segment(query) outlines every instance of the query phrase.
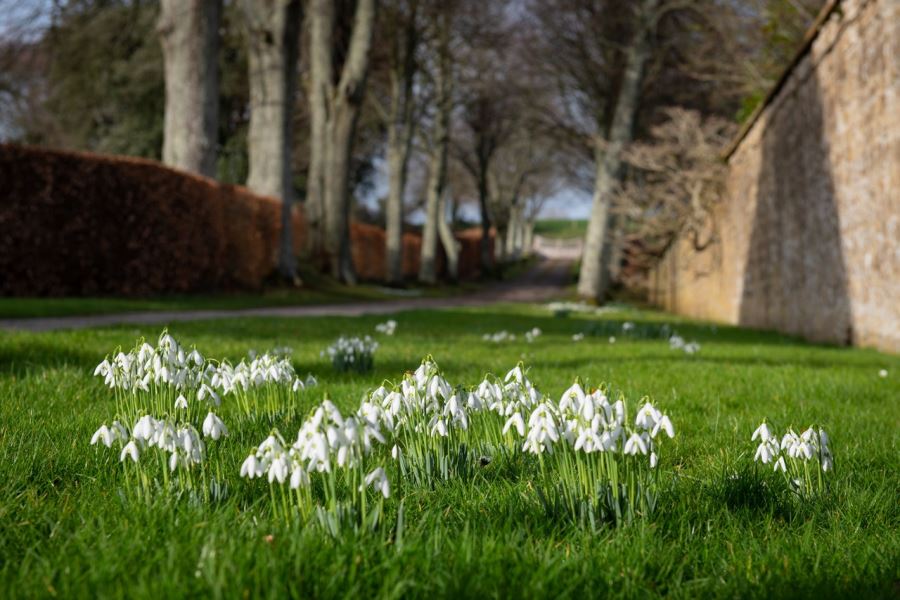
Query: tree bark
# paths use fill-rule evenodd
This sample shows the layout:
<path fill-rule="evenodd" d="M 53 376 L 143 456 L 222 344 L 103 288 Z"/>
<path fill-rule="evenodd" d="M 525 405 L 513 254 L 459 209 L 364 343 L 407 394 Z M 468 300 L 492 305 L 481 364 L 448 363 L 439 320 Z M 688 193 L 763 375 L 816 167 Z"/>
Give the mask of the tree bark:
<path fill-rule="evenodd" d="M 488 205 L 487 172 L 486 166 L 482 172 L 483 176 L 479 176 L 477 184 L 482 233 L 480 244 L 480 261 L 481 271 L 483 276 L 492 272 L 494 263 L 491 253 L 490 237 L 491 221 Z"/>
<path fill-rule="evenodd" d="M 328 99 L 331 90 L 333 74 L 332 63 L 332 32 L 334 20 L 334 6 L 332 2 L 316 0 L 312 2 L 309 16 L 310 58 L 310 77 L 307 92 L 310 115 L 310 156 L 308 170 L 305 209 L 308 232 L 307 250 L 313 260 L 320 268 L 324 267 L 325 257 L 324 235 L 325 219 L 324 211 L 325 177 L 324 165 L 327 153 Z"/>
<path fill-rule="evenodd" d="M 456 282 L 459 278 L 459 251 L 460 245 L 453 234 L 453 232 L 449 222 L 452 211 L 447 200 L 447 194 L 443 193 L 438 208 L 438 231 L 441 242 L 446 257 L 447 277 L 451 282 Z"/>
<path fill-rule="evenodd" d="M 530 221 L 524 224 L 523 235 L 523 252 L 525 257 L 531 256 L 533 250 L 534 228 L 534 222 Z"/>
<path fill-rule="evenodd" d="M 386 279 L 389 284 L 397 284 L 403 281 L 402 261 L 403 257 L 402 235 L 403 231 L 403 202 L 414 131 L 414 109 L 413 84 L 416 68 L 416 48 L 418 44 L 417 15 L 418 4 L 414 1 L 410 6 L 410 13 L 403 29 L 402 40 L 395 41 L 391 79 L 391 105 L 388 126 L 387 160 L 388 164 L 388 195 L 385 208 L 386 226 Z"/>
<path fill-rule="evenodd" d="M 438 64 L 435 81 L 437 91 L 435 125 L 432 133 L 429 176 L 426 194 L 426 218 L 423 228 L 419 277 L 420 282 L 431 284 L 435 283 L 437 278 L 436 265 L 438 237 L 438 221 L 444 217 L 440 212 L 441 199 L 444 193 L 447 167 L 447 158 L 449 146 L 449 126 L 451 106 L 451 83 L 448 24 L 444 21 L 439 31 Z"/>
<path fill-rule="evenodd" d="M 613 190 L 619 176 L 622 150 L 631 140 L 634 119 L 637 109 L 645 65 L 651 53 L 650 32 L 659 0 L 643 0 L 634 39 L 628 49 L 626 67 L 607 141 L 598 136 L 595 140 L 595 163 L 596 171 L 591 214 L 587 232 L 577 288 L 579 296 L 600 301 L 605 295 L 607 286 L 604 280 L 604 250 L 610 218 L 610 203 Z"/>
<path fill-rule="evenodd" d="M 440 108 L 436 119 L 433 146 L 430 159 L 430 169 L 426 195 L 426 218 L 423 228 L 419 277 L 420 282 L 431 284 L 435 283 L 437 278 L 436 266 L 438 235 L 438 221 L 443 219 L 440 209 L 440 201 L 443 194 L 446 176 L 447 150 L 449 136 L 447 130 L 449 111 Z"/>
<path fill-rule="evenodd" d="M 282 202 L 279 256 L 279 274 L 290 280 L 296 280 L 296 260 L 294 254 L 292 208 L 294 193 L 291 166 L 292 133 L 291 129 L 293 100 L 296 84 L 300 26 L 302 21 L 302 5 L 300 0 L 243 0 L 242 7 L 247 28 L 250 99 L 250 119 L 248 137 L 249 171 L 247 187 L 256 192 L 280 198 Z"/>
<path fill-rule="evenodd" d="M 356 284 L 356 277 L 352 262 L 349 234 L 350 188 L 349 184 L 350 162 L 359 112 L 364 96 L 376 11 L 376 0 L 359 0 L 356 7 L 352 32 L 347 53 L 337 85 L 333 84 L 330 41 L 335 18 L 333 2 L 329 0 L 313 0 L 311 7 L 311 48 L 313 95 L 324 92 L 325 106 L 324 114 L 312 115 L 314 121 L 318 121 L 317 127 L 324 127 L 324 145 L 311 148 L 313 154 L 322 153 L 310 161 L 319 160 L 318 167 L 324 187 L 321 194 L 324 219 L 324 247 L 332 276 L 350 284 Z M 311 100 L 311 113 L 316 108 Z"/>
<path fill-rule="evenodd" d="M 216 174 L 218 111 L 218 66 L 219 26 L 221 15 L 221 0 L 163 0 L 157 28 L 163 52 L 165 76 L 165 100 L 163 162 L 177 168 L 212 177 Z"/>

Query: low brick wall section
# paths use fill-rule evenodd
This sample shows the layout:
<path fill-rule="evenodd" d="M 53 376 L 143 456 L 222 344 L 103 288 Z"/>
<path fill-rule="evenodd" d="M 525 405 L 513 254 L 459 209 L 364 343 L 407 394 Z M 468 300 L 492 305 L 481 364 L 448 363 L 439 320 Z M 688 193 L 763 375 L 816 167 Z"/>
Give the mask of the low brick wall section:
<path fill-rule="evenodd" d="M 690 239 L 679 239 L 650 276 L 650 299 L 669 310 L 691 316 L 786 332 L 819 341 L 869 346 L 900 352 L 900 3 L 893 0 L 844 0 L 825 13 L 817 35 L 730 153 L 727 194 L 713 211 L 715 241 L 699 251 Z"/>
<path fill-rule="evenodd" d="M 0 143 L 0 296 L 43 296 L 140 295 L 201 292 L 240 289 L 258 289 L 276 268 L 281 224 L 279 200 L 254 194 L 240 186 L 223 185 L 207 178 L 175 170 L 151 160 L 52 150 Z M 384 279 L 384 231 L 377 227 L 356 223 L 350 225 L 354 262 L 362 280 Z M 463 247 L 460 274 L 467 278 L 478 274 L 477 238 L 464 231 L 459 237 Z M 418 272 L 420 235 L 404 234 L 404 272 L 412 278 Z M 293 216 L 295 250 L 299 254 L 305 243 L 305 221 L 298 205 Z"/>

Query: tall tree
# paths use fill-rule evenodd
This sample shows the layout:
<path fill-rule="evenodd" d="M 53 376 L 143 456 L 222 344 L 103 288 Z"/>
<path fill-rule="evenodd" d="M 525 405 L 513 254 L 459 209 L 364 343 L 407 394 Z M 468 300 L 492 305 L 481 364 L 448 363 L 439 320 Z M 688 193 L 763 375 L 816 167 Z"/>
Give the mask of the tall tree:
<path fill-rule="evenodd" d="M 250 94 L 250 119 L 248 136 L 249 172 L 247 186 L 256 192 L 280 198 L 282 202 L 281 233 L 279 256 L 279 271 L 282 277 L 296 282 L 296 261 L 293 248 L 292 219 L 293 188 L 291 162 L 292 134 L 292 109 L 296 85 L 300 30 L 302 19 L 302 5 L 300 0 L 242 0 L 247 33 Z"/>
<path fill-rule="evenodd" d="M 417 49 L 421 42 L 420 5 L 419 0 L 393 0 L 382 10 L 384 35 L 390 45 L 388 61 L 390 98 L 390 104 L 385 116 L 387 128 L 388 195 L 385 206 L 386 246 L 386 280 L 395 285 L 403 280 L 402 261 L 403 203 L 407 180 L 409 160 L 414 136 L 417 110 L 414 84 L 418 68 Z"/>
<path fill-rule="evenodd" d="M 164 136 L 162 158 L 165 163 L 178 168 L 213 177 L 216 171 L 218 121 L 218 63 L 219 31 L 221 16 L 221 0 L 162 0 L 157 30 L 160 37 L 163 52 L 165 75 L 165 103 Z"/>
<path fill-rule="evenodd" d="M 598 137 L 595 142 L 596 171 L 591 213 L 586 234 L 577 289 L 583 298 L 601 299 L 605 296 L 607 283 L 604 273 L 604 252 L 610 252 L 609 242 L 607 234 L 611 224 L 610 204 L 622 163 L 622 151 L 632 139 L 634 120 L 637 110 L 645 67 L 651 55 L 651 33 L 658 17 L 657 10 L 661 0 L 642 0 L 639 7 L 633 37 L 627 49 L 625 70 L 615 104 L 611 126 L 606 137 Z"/>
<path fill-rule="evenodd" d="M 335 64 L 334 32 L 337 8 L 332 0 L 312 0 L 310 6 L 310 88 L 311 148 L 307 204 L 314 219 L 310 224 L 310 228 L 319 228 L 324 220 L 324 240 L 318 240 L 322 247 L 313 249 L 319 255 L 323 249 L 333 276 L 348 283 L 356 282 L 350 249 L 349 230 L 351 157 L 359 114 L 364 97 L 377 5 L 375 0 L 358 0 L 354 14 L 352 31 L 342 65 Z"/>
<path fill-rule="evenodd" d="M 450 131 L 450 120 L 453 103 L 453 84 L 452 61 L 450 53 L 450 29 L 452 21 L 451 8 L 444 6 L 437 9 L 433 15 L 434 94 L 434 116 L 429 149 L 429 175 L 426 192 L 426 218 L 423 228 L 419 280 L 424 283 L 434 283 L 437 278 L 437 252 L 440 233 L 439 222 L 445 218 L 441 210 L 442 199 L 445 193 L 445 189 Z"/>

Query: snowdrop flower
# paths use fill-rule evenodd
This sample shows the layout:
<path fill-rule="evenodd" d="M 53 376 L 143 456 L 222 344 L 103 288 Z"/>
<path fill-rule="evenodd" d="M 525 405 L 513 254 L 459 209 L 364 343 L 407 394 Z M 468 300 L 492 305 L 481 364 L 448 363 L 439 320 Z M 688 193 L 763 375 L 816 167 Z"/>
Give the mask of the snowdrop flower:
<path fill-rule="evenodd" d="M 878 373 L 879 377 L 884 378 L 886 378 L 888 375 L 888 371 L 885 369 L 880 369 Z"/>
<path fill-rule="evenodd" d="M 780 470 L 782 473 L 786 472 L 786 466 L 785 461 L 783 455 L 775 462 L 774 469 L 775 473 Z"/>
<path fill-rule="evenodd" d="M 392 319 L 380 324 L 375 327 L 376 332 L 391 336 L 393 335 L 395 331 L 397 326 L 397 322 Z"/>
<path fill-rule="evenodd" d="M 640 434 L 633 433 L 626 442 L 623 451 L 627 455 L 647 454 L 647 443 Z"/>
<path fill-rule="evenodd" d="M 758 447 L 754 459 L 759 461 L 767 465 L 777 454 L 777 449 L 775 449 L 773 445 L 768 442 L 761 442 Z"/>
<path fill-rule="evenodd" d="M 765 421 L 752 433 L 751 441 L 755 441 L 758 437 L 762 442 L 766 442 L 772 437 Z"/>
<path fill-rule="evenodd" d="M 668 416 L 666 415 L 662 415 L 653 427 L 651 435 L 654 439 L 660 430 L 664 431 L 670 439 L 674 437 L 674 428 Z"/>
<path fill-rule="evenodd" d="M 126 457 L 130 457 L 133 462 L 137 463 L 139 459 L 140 452 L 134 440 L 131 440 L 124 446 L 120 454 L 120 462 L 124 461 Z"/>
<path fill-rule="evenodd" d="M 594 431 L 590 428 L 584 428 L 579 435 L 574 444 L 574 450 L 584 450 L 584 452 L 589 453 L 596 451 L 603 451 L 605 448 L 602 438 Z"/>
<path fill-rule="evenodd" d="M 287 478 L 289 471 L 289 467 L 287 457 L 284 453 L 281 453 L 270 463 L 268 471 L 268 479 L 269 483 L 273 483 L 276 479 L 282 485 Z"/>
<path fill-rule="evenodd" d="M 90 443 L 92 445 L 96 445 L 99 440 L 108 448 L 111 446 L 117 435 L 104 424 L 93 434 Z"/>
<path fill-rule="evenodd" d="M 650 459 L 650 468 L 652 469 L 656 468 L 656 467 L 658 463 L 658 457 L 656 453 L 657 452 L 651 452 Z"/>
<path fill-rule="evenodd" d="M 615 336 L 610 336 L 609 338 L 609 342 L 610 344 L 614 344 L 616 341 L 616 340 Z"/>
<path fill-rule="evenodd" d="M 261 477 L 264 472 L 262 465 L 256 455 L 256 452 L 248 456 L 243 463 L 240 470 L 240 476 L 252 479 L 256 477 Z"/>
<path fill-rule="evenodd" d="M 297 489 L 302 486 L 306 486 L 310 485 L 310 481 L 308 473 L 300 465 L 295 465 L 292 470 L 290 478 L 290 489 Z"/>
<path fill-rule="evenodd" d="M 175 401 L 175 409 L 188 409 L 188 404 L 187 399 L 181 393 Z"/>
<path fill-rule="evenodd" d="M 584 333 L 577 333 L 572 335 L 572 341 L 578 342 L 579 341 L 583 340 L 585 336 Z"/>
<path fill-rule="evenodd" d="M 385 472 L 382 467 L 378 467 L 367 475 L 366 474 L 364 486 L 367 487 L 374 487 L 376 490 L 381 492 L 384 498 L 390 498 L 390 486 Z"/>
<path fill-rule="evenodd" d="M 525 423 L 521 413 L 516 412 L 507 420 L 503 428 L 502 433 L 504 436 L 512 428 L 514 428 L 520 437 L 524 437 L 525 433 Z"/>
<path fill-rule="evenodd" d="M 221 400 L 219 396 L 214 390 L 204 383 L 200 388 L 197 395 L 198 400 L 203 401 L 208 397 L 211 399 L 211 403 L 216 406 L 220 406 Z"/>
<path fill-rule="evenodd" d="M 228 436 L 228 431 L 225 425 L 220 418 L 216 416 L 213 412 L 209 412 L 202 425 L 202 431 L 205 436 L 210 437 L 214 440 L 218 440 L 221 436 Z"/>
<path fill-rule="evenodd" d="M 292 392 L 296 392 L 295 393 L 299 390 L 303 390 L 305 387 L 304 383 L 298 378 L 294 380 L 294 382 L 292 386 Z"/>
<path fill-rule="evenodd" d="M 622 326 L 622 330 L 625 332 L 631 331 L 635 327 L 634 323 L 630 322 L 624 322 Z"/>
<path fill-rule="evenodd" d="M 312 387 L 316 387 L 318 383 L 316 378 L 311 374 L 308 374 L 306 379 L 305 381 L 305 385 L 307 388 Z"/>
<path fill-rule="evenodd" d="M 659 412 L 653 407 L 651 403 L 647 402 L 643 406 L 637 413 L 635 421 L 636 426 L 646 429 L 651 429 L 655 426 L 657 421 L 661 416 Z"/>
<path fill-rule="evenodd" d="M 155 420 L 150 415 L 145 415 L 140 418 L 133 428 L 133 437 L 138 440 L 148 441 L 153 437 L 156 426 Z"/>

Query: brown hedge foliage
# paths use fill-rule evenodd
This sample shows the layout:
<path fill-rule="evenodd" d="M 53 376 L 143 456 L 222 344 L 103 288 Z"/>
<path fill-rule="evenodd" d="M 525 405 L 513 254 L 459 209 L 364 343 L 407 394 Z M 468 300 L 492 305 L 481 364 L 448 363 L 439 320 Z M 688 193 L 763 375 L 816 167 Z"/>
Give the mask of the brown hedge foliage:
<path fill-rule="evenodd" d="M 52 150 L 0 143 L 0 294 L 20 296 L 112 295 L 126 296 L 258 288 L 275 269 L 280 231 L 280 201 L 257 195 L 239 186 L 225 185 L 144 159 Z M 354 263 L 361 280 L 383 280 L 385 275 L 385 232 L 380 228 L 354 222 L 350 228 Z M 460 276 L 465 279 L 478 275 L 480 230 L 469 230 L 456 235 L 461 244 Z M 404 273 L 412 278 L 418 273 L 421 237 L 408 232 L 404 236 Z M 305 223 L 299 206 L 294 215 L 294 246 L 298 255 L 304 246 Z M 439 269 L 444 269 L 444 256 L 439 255 Z"/>
<path fill-rule="evenodd" d="M 252 194 L 244 188 L 219 184 L 206 178 L 181 172 L 148 160 L 58 151 L 4 144 L 0 146 L 0 295 L 136 295 L 259 287 L 275 266 L 280 228 L 280 202 Z M 297 213 L 294 224 L 297 249 L 303 241 L 303 218 Z"/>
<path fill-rule="evenodd" d="M 385 231 L 376 226 L 354 222 L 351 226 L 351 247 L 354 266 L 359 277 L 365 280 L 385 280 L 386 273 Z M 460 245 L 459 278 L 466 279 L 477 277 L 480 273 L 480 249 L 481 229 L 469 229 L 456 233 L 456 238 Z M 413 278 L 417 276 L 420 264 L 421 242 L 421 235 L 407 232 L 403 236 L 403 272 L 406 277 Z M 437 260 L 437 271 L 440 276 L 446 273 L 446 257 L 440 245 Z M 493 248 L 493 236 L 490 247 Z"/>

